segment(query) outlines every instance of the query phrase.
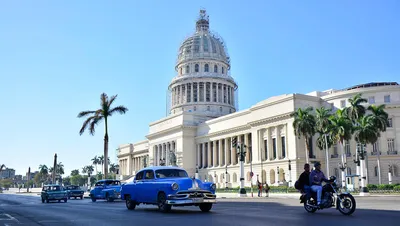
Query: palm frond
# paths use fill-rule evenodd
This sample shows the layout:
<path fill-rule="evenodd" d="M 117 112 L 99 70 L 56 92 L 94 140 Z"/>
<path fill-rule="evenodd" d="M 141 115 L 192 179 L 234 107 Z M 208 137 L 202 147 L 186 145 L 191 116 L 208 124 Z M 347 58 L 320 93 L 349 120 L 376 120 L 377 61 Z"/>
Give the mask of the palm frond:
<path fill-rule="evenodd" d="M 108 101 L 108 108 L 110 109 L 113 103 L 116 99 L 118 95 L 114 95 L 110 97 Z"/>
<path fill-rule="evenodd" d="M 102 116 L 98 116 L 96 117 L 91 121 L 89 129 L 90 134 L 93 135 L 95 134 L 95 129 L 98 123 L 102 121 L 105 118 Z"/>
<path fill-rule="evenodd" d="M 118 106 L 109 111 L 108 115 L 111 116 L 116 112 L 121 114 L 125 114 L 128 110 L 125 106 L 119 105 L 121 106 Z"/>
<path fill-rule="evenodd" d="M 99 116 L 94 115 L 96 116 L 92 116 L 86 119 L 83 124 L 80 130 L 79 134 L 82 135 L 86 129 L 89 124 L 92 124 L 90 123 L 98 117 Z"/>
<path fill-rule="evenodd" d="M 94 114 L 97 112 L 95 111 L 83 111 L 79 113 L 77 117 L 80 118 L 86 116 L 90 114 Z"/>

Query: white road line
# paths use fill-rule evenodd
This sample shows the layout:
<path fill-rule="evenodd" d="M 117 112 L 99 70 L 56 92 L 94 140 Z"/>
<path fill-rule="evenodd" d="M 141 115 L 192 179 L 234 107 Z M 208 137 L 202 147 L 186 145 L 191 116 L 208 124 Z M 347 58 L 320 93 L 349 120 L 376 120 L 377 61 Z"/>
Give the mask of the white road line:
<path fill-rule="evenodd" d="M 18 223 L 19 225 L 20 223 L 17 219 L 10 215 L 5 213 L 1 214 L 0 215 L 2 215 L 6 217 L 8 218 L 0 218 L 0 220 L 5 221 L 14 221 Z"/>

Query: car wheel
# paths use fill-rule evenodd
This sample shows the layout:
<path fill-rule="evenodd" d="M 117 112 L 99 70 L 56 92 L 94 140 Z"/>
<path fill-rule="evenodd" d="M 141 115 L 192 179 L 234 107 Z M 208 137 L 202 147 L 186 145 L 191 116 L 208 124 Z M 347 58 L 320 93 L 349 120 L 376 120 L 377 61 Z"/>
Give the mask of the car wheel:
<path fill-rule="evenodd" d="M 199 205 L 200 210 L 203 212 L 208 212 L 210 211 L 212 207 L 212 203 L 203 203 Z"/>
<path fill-rule="evenodd" d="M 113 200 L 113 198 L 109 196 L 109 192 L 108 194 L 107 192 L 105 197 L 108 202 L 112 202 Z"/>
<path fill-rule="evenodd" d="M 64 199 L 65 204 L 67 201 L 67 199 Z"/>
<path fill-rule="evenodd" d="M 83 199 L 83 196 L 80 196 L 80 199 Z"/>
<path fill-rule="evenodd" d="M 45 199 L 47 204 L 48 202 L 49 204 L 49 199 L 48 198 Z"/>
<path fill-rule="evenodd" d="M 131 200 L 132 199 L 128 196 L 127 198 L 126 196 L 126 205 L 127 209 L 132 210 L 134 210 L 136 206 L 136 205 L 135 201 Z"/>
<path fill-rule="evenodd" d="M 166 201 L 166 194 L 164 192 L 160 192 L 158 195 L 158 206 L 159 210 L 161 210 L 163 212 L 169 212 L 171 209 L 171 205 L 167 204 L 166 203 L 167 199 Z"/>
<path fill-rule="evenodd" d="M 92 202 L 96 202 L 96 199 L 94 195 L 90 195 Z"/>

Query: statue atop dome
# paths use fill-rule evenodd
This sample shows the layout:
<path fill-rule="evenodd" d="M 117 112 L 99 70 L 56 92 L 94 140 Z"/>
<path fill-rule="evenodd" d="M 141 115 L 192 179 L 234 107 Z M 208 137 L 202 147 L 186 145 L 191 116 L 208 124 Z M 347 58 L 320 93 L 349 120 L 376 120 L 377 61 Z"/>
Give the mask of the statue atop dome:
<path fill-rule="evenodd" d="M 206 10 L 200 10 L 200 13 L 199 18 L 196 23 L 196 31 L 199 32 L 201 31 L 206 32 L 209 30 L 209 17 L 206 13 Z"/>

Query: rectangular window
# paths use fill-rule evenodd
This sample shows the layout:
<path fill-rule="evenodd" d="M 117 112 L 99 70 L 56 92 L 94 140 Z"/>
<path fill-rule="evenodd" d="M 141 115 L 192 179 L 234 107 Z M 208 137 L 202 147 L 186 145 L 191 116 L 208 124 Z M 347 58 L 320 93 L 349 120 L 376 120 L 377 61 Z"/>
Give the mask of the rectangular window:
<path fill-rule="evenodd" d="M 264 140 L 264 156 L 263 160 L 269 159 L 268 158 L 268 144 L 267 140 Z"/>
<path fill-rule="evenodd" d="M 272 139 L 273 143 L 273 159 L 276 159 L 277 153 L 276 138 L 274 138 Z"/>
<path fill-rule="evenodd" d="M 211 95 L 210 90 L 210 84 L 208 81 L 206 84 L 206 102 L 210 102 L 210 93 Z"/>
<path fill-rule="evenodd" d="M 212 83 L 213 95 L 212 93 L 213 97 L 213 102 L 217 102 L 217 96 L 216 98 L 217 92 L 217 84 L 216 83 Z"/>
<path fill-rule="evenodd" d="M 390 95 L 385 95 L 384 98 L 384 102 L 386 103 L 390 103 Z"/>
<path fill-rule="evenodd" d="M 333 149 L 333 153 L 334 155 L 338 155 L 338 150 L 337 145 L 334 145 Z"/>
<path fill-rule="evenodd" d="M 187 102 L 191 102 L 192 101 L 191 98 L 191 85 L 189 82 L 187 85 L 187 98 L 186 96 Z"/>
<path fill-rule="evenodd" d="M 198 95 L 198 83 L 193 83 L 193 100 L 194 102 L 198 102 L 198 97 L 197 99 Z"/>
<path fill-rule="evenodd" d="M 379 151 L 379 143 L 377 142 L 373 144 L 373 152 L 375 152 Z"/>
<path fill-rule="evenodd" d="M 387 139 L 388 145 L 388 151 L 390 152 L 394 152 L 395 150 L 395 146 L 394 139 Z"/>
<path fill-rule="evenodd" d="M 392 126 L 393 128 L 392 122 L 392 118 L 388 118 L 387 125 L 387 127 L 391 128 Z"/>
<path fill-rule="evenodd" d="M 282 158 L 285 158 L 286 156 L 286 147 L 285 140 L 285 136 L 283 136 L 281 137 L 282 147 Z"/>
<path fill-rule="evenodd" d="M 205 83 L 201 82 L 199 84 L 199 102 L 204 102 L 204 84 Z"/>
<path fill-rule="evenodd" d="M 341 108 L 342 108 L 346 107 L 346 100 L 341 100 L 340 104 Z"/>
<path fill-rule="evenodd" d="M 374 96 L 372 96 L 368 98 L 368 103 L 370 104 L 374 104 L 375 103 L 375 99 Z"/>

